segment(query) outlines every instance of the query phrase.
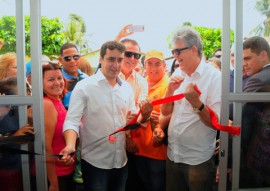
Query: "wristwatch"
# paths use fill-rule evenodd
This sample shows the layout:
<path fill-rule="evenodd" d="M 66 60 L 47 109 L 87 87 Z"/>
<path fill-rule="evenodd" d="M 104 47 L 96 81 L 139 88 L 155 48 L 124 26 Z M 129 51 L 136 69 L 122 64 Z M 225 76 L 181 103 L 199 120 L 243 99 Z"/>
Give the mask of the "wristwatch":
<path fill-rule="evenodd" d="M 203 102 L 202 104 L 199 108 L 193 107 L 193 110 L 197 113 L 201 111 L 202 111 L 205 106 Z"/>

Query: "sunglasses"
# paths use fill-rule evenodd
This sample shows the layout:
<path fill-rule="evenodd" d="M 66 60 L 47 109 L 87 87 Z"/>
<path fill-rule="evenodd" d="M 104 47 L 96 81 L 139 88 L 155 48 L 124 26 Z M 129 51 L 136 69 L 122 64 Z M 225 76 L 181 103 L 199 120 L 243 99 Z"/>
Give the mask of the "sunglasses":
<path fill-rule="evenodd" d="M 172 50 L 172 55 L 174 55 L 174 54 L 178 56 L 179 54 L 180 56 L 180 53 L 184 50 L 191 48 L 189 47 L 183 47 L 185 48 L 180 48 Z"/>
<path fill-rule="evenodd" d="M 62 58 L 67 62 L 71 61 L 72 57 L 74 60 L 79 60 L 80 56 L 81 55 L 75 55 L 71 56 L 66 56 Z"/>
<path fill-rule="evenodd" d="M 133 55 L 135 59 L 140 59 L 141 55 L 141 54 L 128 51 L 125 51 L 125 56 L 129 58 L 131 58 Z"/>

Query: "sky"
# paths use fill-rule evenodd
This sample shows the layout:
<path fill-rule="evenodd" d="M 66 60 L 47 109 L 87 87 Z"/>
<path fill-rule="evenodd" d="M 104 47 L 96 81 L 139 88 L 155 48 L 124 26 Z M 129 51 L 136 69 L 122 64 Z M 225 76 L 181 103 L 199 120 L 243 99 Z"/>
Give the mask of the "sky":
<path fill-rule="evenodd" d="M 166 57 L 172 56 L 168 47 L 167 37 L 173 30 L 185 22 L 189 22 L 194 26 L 201 26 L 215 28 L 222 28 L 222 0 L 194 0 L 190 1 L 186 0 L 138 0 L 134 1 L 120 0 L 47 0 L 41 0 L 41 15 L 50 18 L 58 17 L 65 23 L 69 22 L 69 14 L 74 13 L 82 17 L 86 24 L 86 32 L 89 40 L 89 44 L 93 50 L 99 49 L 102 44 L 108 40 L 113 40 L 120 30 L 127 24 L 141 25 L 145 25 L 145 31 L 136 33 L 128 37 L 136 40 L 140 45 L 142 52 L 146 52 L 150 50 L 155 49 L 162 51 Z M 255 0 L 243 0 L 244 4 L 243 36 L 248 36 L 250 31 L 265 19 L 259 12 L 255 10 Z M 0 17 L 4 15 L 15 15 L 15 0 L 0 0 Z M 231 29 L 235 28 L 235 0 L 231 0 Z M 29 15 L 30 11 L 29 0 L 24 0 L 24 14 Z"/>

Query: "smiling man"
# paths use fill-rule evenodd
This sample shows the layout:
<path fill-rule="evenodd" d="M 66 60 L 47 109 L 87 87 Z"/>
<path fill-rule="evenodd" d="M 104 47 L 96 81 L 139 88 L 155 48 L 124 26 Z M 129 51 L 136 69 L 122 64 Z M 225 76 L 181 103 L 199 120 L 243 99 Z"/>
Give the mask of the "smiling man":
<path fill-rule="evenodd" d="M 141 128 L 133 131 L 132 134 L 134 141 L 138 147 L 138 151 L 135 153 L 134 160 L 137 172 L 138 172 L 138 178 L 142 180 L 141 190 L 154 191 L 165 191 L 165 176 L 166 172 L 165 168 L 166 162 L 166 158 L 167 146 L 161 141 L 164 137 L 164 131 L 160 128 L 158 120 L 160 111 L 160 106 L 156 104 L 153 108 L 152 114 L 150 120 L 147 124 L 147 128 Z M 145 54 L 145 59 L 144 63 L 147 75 L 146 79 L 148 84 L 148 98 L 152 101 L 159 99 L 163 97 L 166 91 L 169 81 L 169 79 L 165 72 L 166 66 L 163 53 L 159 51 L 155 50 L 151 50 Z M 159 137 L 159 139 L 155 138 Z"/>
<path fill-rule="evenodd" d="M 64 97 L 62 101 L 66 109 L 68 109 L 69 105 L 70 98 L 72 91 L 77 83 L 78 82 L 83 79 L 87 77 L 87 74 L 83 73 L 79 68 L 79 60 L 81 56 L 78 52 L 77 46 L 72 43 L 66 43 L 61 46 L 60 51 L 60 56 L 58 59 L 61 64 L 62 64 L 62 72 L 64 77 L 67 81 L 67 90 L 69 91 Z"/>
<path fill-rule="evenodd" d="M 102 68 L 94 75 L 86 79 L 79 82 L 74 89 L 71 98 L 70 105 L 64 125 L 64 135 L 66 142 L 66 146 L 64 153 L 68 154 L 75 151 L 76 139 L 80 133 L 81 159 L 81 166 L 83 178 L 83 183 L 86 190 L 97 191 L 107 190 L 124 191 L 127 174 L 127 169 L 126 165 L 127 161 L 125 143 L 125 132 L 120 132 L 114 136 L 118 139 L 114 142 L 111 142 L 106 139 L 96 142 L 95 141 L 115 131 L 119 128 L 125 126 L 127 122 L 126 117 L 129 111 L 136 111 L 133 92 L 129 84 L 118 77 L 121 67 L 123 61 L 125 48 L 122 44 L 115 41 L 108 41 L 102 45 L 100 53 L 100 61 Z"/>
<path fill-rule="evenodd" d="M 68 90 L 71 91 L 72 91 L 77 82 L 86 77 L 88 76 L 80 70 L 79 67 L 79 60 L 81 56 L 78 52 L 77 46 L 71 43 L 66 43 L 62 45 L 60 49 L 60 56 L 58 59 L 59 61 L 62 65 L 62 72 L 64 76 L 68 81 L 69 83 Z"/>
<path fill-rule="evenodd" d="M 134 94 L 135 102 L 136 106 L 138 106 L 138 102 L 147 98 L 148 91 L 148 87 L 146 79 L 139 74 L 139 73 L 135 71 L 136 66 L 139 64 L 139 60 L 141 56 L 141 51 L 139 45 L 135 40 L 126 38 L 126 39 L 121 40 L 121 43 L 125 46 L 126 50 L 124 56 L 123 62 L 120 74 L 119 75 L 122 79 L 127 81 L 131 86 L 133 90 Z M 140 180 L 136 178 L 138 177 L 134 162 L 134 153 L 138 152 L 138 147 L 134 141 L 129 130 L 126 134 L 126 146 L 128 157 L 128 176 L 126 190 L 129 191 L 133 191 L 137 190 L 141 188 Z"/>
<path fill-rule="evenodd" d="M 118 76 L 120 72 L 124 56 L 125 48 L 123 44 L 115 41 L 108 41 L 102 45 L 100 53 L 100 62 L 102 66 L 100 70 L 94 75 L 79 82 L 74 89 L 71 98 L 70 105 L 64 125 L 64 136 L 66 143 L 65 149 L 61 153 L 65 156 L 61 159 L 64 161 L 72 162 L 68 154 L 74 152 L 77 137 L 80 135 L 81 156 L 81 166 L 85 190 L 98 191 L 104 191 L 108 190 L 117 191 L 124 191 L 127 177 L 127 160 L 125 144 L 126 140 L 125 132 L 120 132 L 115 135 L 116 140 L 112 142 L 107 139 L 99 139 L 108 136 L 113 132 L 126 125 L 134 116 L 136 110 L 133 91 L 130 85 L 125 81 L 120 79 Z M 149 118 L 149 112 L 145 113 L 142 110 L 140 121 L 142 122 Z M 142 107 L 145 108 L 146 105 L 142 103 Z M 151 106 L 149 102 L 145 103 Z"/>
<path fill-rule="evenodd" d="M 167 116 L 172 115 L 168 130 L 168 143 L 166 169 L 166 190 L 171 191 L 187 190 L 198 191 L 207 190 L 212 191 L 215 175 L 215 165 L 213 156 L 215 148 L 216 130 L 213 128 L 208 107 L 212 109 L 219 118 L 221 103 L 221 73 L 210 65 L 205 63 L 202 58 L 202 50 L 203 46 L 201 38 L 198 32 L 191 28 L 187 27 L 182 27 L 173 34 L 172 41 L 172 54 L 179 64 L 179 68 L 174 72 L 165 95 L 167 97 L 181 93 L 185 93 L 185 98 L 179 101 L 163 104 L 161 110 L 163 116 Z M 194 89 L 195 83 L 202 93 L 200 96 Z"/>

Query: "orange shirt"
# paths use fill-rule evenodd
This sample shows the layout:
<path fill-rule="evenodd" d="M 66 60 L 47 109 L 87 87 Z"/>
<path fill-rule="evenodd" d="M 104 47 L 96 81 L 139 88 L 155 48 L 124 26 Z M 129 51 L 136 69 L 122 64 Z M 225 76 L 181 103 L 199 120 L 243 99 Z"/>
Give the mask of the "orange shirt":
<path fill-rule="evenodd" d="M 142 127 L 136 130 L 132 131 L 132 137 L 133 141 L 137 144 L 139 148 L 139 152 L 135 154 L 159 160 L 166 160 L 167 152 L 167 146 L 163 144 L 160 146 L 154 146 L 152 140 L 152 131 L 150 122 L 149 121 L 147 127 Z M 165 76 L 154 86 L 148 90 L 148 98 L 153 101 L 154 100 L 161 99 L 164 95 L 167 89 L 169 81 L 169 79 L 167 75 L 163 75 Z M 156 105 L 153 109 L 158 112 L 160 112 L 160 105 Z"/>

